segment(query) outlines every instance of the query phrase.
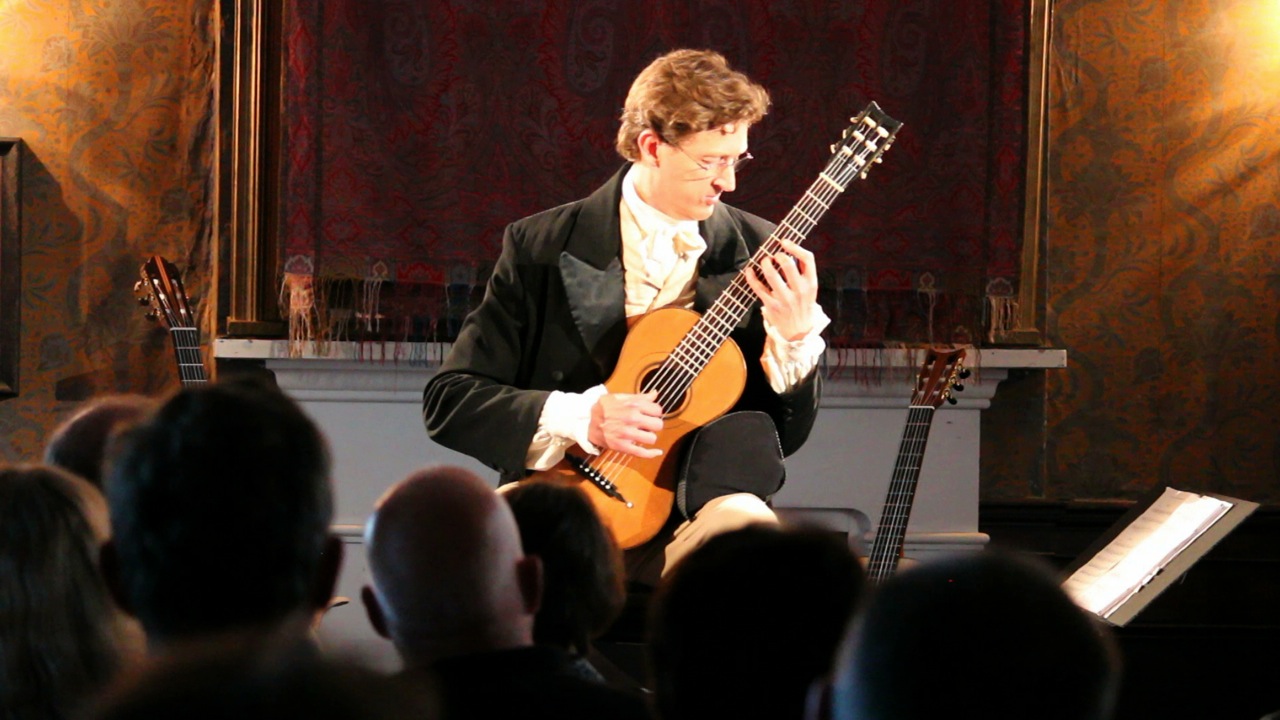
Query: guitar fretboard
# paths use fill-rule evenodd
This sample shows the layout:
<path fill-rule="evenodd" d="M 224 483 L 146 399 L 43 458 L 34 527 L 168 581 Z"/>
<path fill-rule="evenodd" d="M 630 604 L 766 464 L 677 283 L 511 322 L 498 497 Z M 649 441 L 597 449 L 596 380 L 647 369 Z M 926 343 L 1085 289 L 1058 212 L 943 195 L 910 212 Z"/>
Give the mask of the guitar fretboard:
<path fill-rule="evenodd" d="M 888 493 L 868 560 L 868 579 L 874 584 L 880 583 L 894 573 L 898 564 L 919 478 L 927 441 L 935 408 L 931 406 L 914 406 L 909 407 L 908 416 Z"/>
<path fill-rule="evenodd" d="M 200 351 L 198 333 L 197 328 L 175 327 L 170 330 L 181 382 L 185 386 L 202 384 L 207 383 L 207 375 Z"/>

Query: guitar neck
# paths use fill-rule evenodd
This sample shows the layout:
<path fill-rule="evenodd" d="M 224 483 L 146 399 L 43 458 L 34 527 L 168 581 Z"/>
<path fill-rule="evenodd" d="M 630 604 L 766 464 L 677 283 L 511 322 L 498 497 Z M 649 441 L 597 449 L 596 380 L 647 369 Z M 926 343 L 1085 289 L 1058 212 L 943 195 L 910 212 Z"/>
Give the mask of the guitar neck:
<path fill-rule="evenodd" d="M 702 331 L 707 339 L 723 341 L 758 300 L 746 281 L 745 273 L 756 271 L 782 248 L 780 240 L 787 240 L 800 246 L 825 214 L 835 199 L 845 188 L 823 171 L 769 237 L 757 250 L 746 266 L 735 278 L 704 316 L 691 335 Z"/>
<path fill-rule="evenodd" d="M 788 240 L 798 245 L 804 241 L 845 187 L 837 181 L 837 177 L 857 175 L 851 168 L 861 169 L 868 161 L 855 154 L 850 158 L 836 155 L 765 242 L 760 246 L 750 260 L 668 357 L 659 376 L 666 378 L 681 376 L 686 382 L 666 385 L 675 389 L 663 393 L 658 400 L 660 404 L 672 404 L 687 385 L 698 375 L 746 314 L 753 308 L 758 299 L 744 277 L 747 272 L 754 272 L 782 248 L 780 239 Z M 847 168 L 837 172 L 834 168 L 843 165 Z"/>
<path fill-rule="evenodd" d="M 207 375 L 200 351 L 198 332 L 197 328 L 175 327 L 170 330 L 180 378 L 183 386 L 197 385 L 207 383 Z"/>
<path fill-rule="evenodd" d="M 874 584 L 879 584 L 894 573 L 902 553 L 906 530 L 913 504 L 927 441 L 935 408 L 931 406 L 913 406 L 909 410 L 907 420 L 882 514 L 868 559 L 868 578 Z"/>
<path fill-rule="evenodd" d="M 865 177 L 873 162 L 877 162 L 892 143 L 902 123 L 884 114 L 875 102 L 871 102 L 844 132 L 841 141 L 833 146 L 833 154 L 822 171 L 797 203 L 716 301 L 674 349 L 644 389 L 660 389 L 658 401 L 665 407 L 674 405 L 723 344 L 731 332 L 754 306 L 757 299 L 746 280 L 746 273 L 756 271 L 782 248 L 783 239 L 800 245 L 835 200 L 854 179 Z"/>

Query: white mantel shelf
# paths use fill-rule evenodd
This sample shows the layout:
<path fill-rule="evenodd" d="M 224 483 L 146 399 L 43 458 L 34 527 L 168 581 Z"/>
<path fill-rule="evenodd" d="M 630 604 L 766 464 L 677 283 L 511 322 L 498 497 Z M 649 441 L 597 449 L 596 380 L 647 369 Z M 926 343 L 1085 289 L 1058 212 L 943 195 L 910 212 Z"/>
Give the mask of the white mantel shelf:
<path fill-rule="evenodd" d="M 429 441 L 421 417 L 422 390 L 447 352 L 448 344 L 333 342 L 319 348 L 308 342 L 299 357 L 290 357 L 287 340 L 215 339 L 212 356 L 219 359 L 261 360 L 283 390 L 295 398 L 323 430 L 331 446 L 336 500 L 334 527 L 349 548 L 338 593 L 354 598 L 368 577 L 359 532 L 378 497 L 393 484 L 424 465 L 459 464 L 496 481 L 496 474 L 476 461 Z M 772 500 L 783 519 L 817 524 L 848 533 L 852 544 L 863 547 L 878 520 L 892 474 L 915 381 L 924 358 L 922 350 L 885 349 L 881 350 L 828 350 L 824 366 L 825 379 L 821 409 L 807 444 L 787 460 L 787 483 Z M 1049 370 L 1067 367 L 1067 351 L 1060 349 L 970 349 L 963 364 L 972 371 L 954 405 L 944 404 L 934 414 L 905 541 L 906 554 L 917 559 L 983 548 L 988 538 L 977 530 L 981 412 L 990 406 L 999 384 L 1014 370 Z M 325 617 L 326 636 L 336 644 L 375 645 L 362 615 L 343 607 Z"/>
<path fill-rule="evenodd" d="M 360 343 L 354 342 L 302 343 L 300 356 L 290 357 L 289 341 L 276 339 L 217 338 L 214 343 L 214 356 L 220 358 L 251 359 L 280 359 L 348 361 L 436 366 L 450 347 L 449 343 Z M 968 348 L 966 364 L 971 367 L 1043 369 L 1064 368 L 1067 362 L 1066 350 L 1050 348 Z M 911 359 L 920 353 L 920 349 L 888 348 L 884 349 L 868 349 L 828 350 L 826 360 L 829 366 L 874 366 L 904 367 L 916 365 Z"/>
<path fill-rule="evenodd" d="M 422 385 L 437 369 L 449 347 L 447 343 L 358 343 L 354 342 L 304 343 L 299 354 L 291 356 L 288 341 L 222 338 L 214 340 L 214 357 L 221 359 L 264 360 L 285 389 L 307 392 L 367 392 L 366 401 L 393 401 L 405 393 L 421 394 Z M 884 396 L 897 399 L 905 386 L 910 397 L 910 382 L 915 378 L 923 358 L 922 349 L 880 349 L 828 350 L 823 362 L 827 380 L 824 398 Z M 1067 367 L 1065 349 L 1018 348 L 968 348 L 964 363 L 978 379 L 1003 380 L 1010 369 L 1054 369 Z"/>

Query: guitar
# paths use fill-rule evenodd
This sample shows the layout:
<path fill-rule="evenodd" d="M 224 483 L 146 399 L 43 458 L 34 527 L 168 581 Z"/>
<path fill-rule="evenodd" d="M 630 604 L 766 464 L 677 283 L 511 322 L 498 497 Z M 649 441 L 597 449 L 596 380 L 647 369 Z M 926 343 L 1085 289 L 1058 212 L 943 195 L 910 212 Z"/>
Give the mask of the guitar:
<path fill-rule="evenodd" d="M 170 331 L 176 358 L 179 375 L 183 386 L 198 385 L 208 381 L 199 346 L 199 334 L 179 272 L 173 264 L 159 255 L 153 255 L 140 268 L 141 279 L 134 286 L 140 304 L 151 308 L 145 317 L 159 322 Z"/>
<path fill-rule="evenodd" d="M 664 425 L 654 446 L 664 451 L 656 458 L 648 459 L 608 450 L 593 458 L 573 448 L 558 465 L 529 479 L 586 484 L 597 490 L 587 493 L 622 549 L 638 546 L 656 535 L 667 520 L 674 502 L 677 456 L 671 449 L 687 434 L 722 415 L 736 403 L 745 385 L 746 367 L 741 351 L 728 336 L 758 300 L 744 278 L 780 249 L 780 238 L 800 244 L 851 180 L 863 178 L 892 143 L 901 125 L 872 102 L 846 128 L 840 141 L 832 146 L 832 157 L 812 185 L 705 314 L 678 308 L 659 309 L 642 316 L 629 330 L 613 373 L 604 385 L 610 393 L 658 393 L 657 401 L 664 410 Z"/>
<path fill-rule="evenodd" d="M 970 374 L 961 364 L 965 349 L 942 350 L 929 349 L 914 390 L 889 489 L 867 562 L 867 578 L 877 586 L 895 572 L 901 557 L 908 519 L 911 512 L 934 411 L 945 401 L 955 404 L 952 392 L 964 389 L 957 382 Z"/>

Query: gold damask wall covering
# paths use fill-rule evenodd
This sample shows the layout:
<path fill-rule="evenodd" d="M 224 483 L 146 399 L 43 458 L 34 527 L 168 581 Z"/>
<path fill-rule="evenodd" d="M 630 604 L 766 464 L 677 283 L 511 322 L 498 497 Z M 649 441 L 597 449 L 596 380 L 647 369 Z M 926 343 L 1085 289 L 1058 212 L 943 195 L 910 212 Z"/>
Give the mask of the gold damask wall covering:
<path fill-rule="evenodd" d="M 0 0 L 0 135 L 24 139 L 20 396 L 0 403 L 0 461 L 38 459 L 46 433 L 84 398 L 104 392 L 162 392 L 178 383 L 167 334 L 145 321 L 131 290 L 141 264 L 152 253 L 162 254 L 187 270 L 188 288 L 202 288 L 208 275 L 214 60 L 213 0 L 114 0 L 110 3 L 85 0 Z"/>
<path fill-rule="evenodd" d="M 1048 344 L 1069 350 L 1069 369 L 1046 374 L 1042 403 L 1006 388 L 1016 410 L 1005 406 L 984 445 L 983 497 L 1131 498 L 1158 484 L 1223 493 L 1266 503 L 1280 502 L 1280 420 L 1280 159 L 1280 5 L 1272 0 L 1150 2 L 1143 0 L 1055 3 L 1051 72 L 1049 212 L 1047 234 Z"/>

